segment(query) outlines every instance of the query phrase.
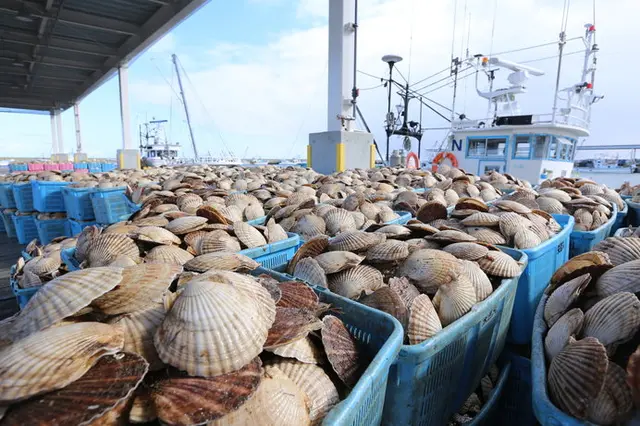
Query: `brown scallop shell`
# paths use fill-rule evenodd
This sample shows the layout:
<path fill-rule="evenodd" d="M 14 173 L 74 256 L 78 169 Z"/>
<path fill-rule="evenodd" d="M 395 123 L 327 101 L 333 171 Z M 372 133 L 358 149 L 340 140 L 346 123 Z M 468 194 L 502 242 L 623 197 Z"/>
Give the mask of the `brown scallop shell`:
<path fill-rule="evenodd" d="M 289 238 L 287 233 L 280 224 L 276 224 L 274 219 L 270 219 L 267 223 L 267 232 L 268 240 L 267 238 L 269 244 Z"/>
<path fill-rule="evenodd" d="M 609 237 L 595 245 L 593 248 L 594 251 L 599 251 L 607 254 L 611 263 L 615 266 L 628 262 L 640 259 L 640 238 Z"/>
<path fill-rule="evenodd" d="M 353 253 L 345 251 L 332 251 L 330 252 L 326 252 L 319 255 L 314 258 L 319 264 L 325 272 L 327 274 L 333 274 L 359 265 L 364 259 L 364 258 Z"/>
<path fill-rule="evenodd" d="M 174 219 L 165 226 L 165 230 L 166 229 L 173 233 L 177 235 L 181 235 L 190 233 L 200 229 L 204 228 L 207 222 L 207 218 L 202 217 L 198 216 L 185 216 L 183 217 L 179 217 Z"/>
<path fill-rule="evenodd" d="M 304 308 L 314 312 L 318 307 L 319 300 L 317 295 L 310 286 L 300 281 L 287 281 L 279 284 L 279 288 L 281 293 L 281 299 L 275 304 L 279 307 L 290 308 Z"/>
<path fill-rule="evenodd" d="M 640 292 L 640 259 L 618 265 L 608 270 L 598 278 L 595 285 L 595 289 L 598 296 L 609 296 L 619 292 L 627 292 L 636 293 Z"/>
<path fill-rule="evenodd" d="M 161 246 L 163 245 L 155 247 L 148 252 L 144 259 L 145 263 L 150 264 L 169 264 L 181 266 L 194 258 L 193 254 L 177 246 Z"/>
<path fill-rule="evenodd" d="M 496 207 L 501 210 L 515 213 L 524 214 L 531 213 L 531 209 L 518 202 L 514 201 L 506 200 L 497 200 L 492 205 Z"/>
<path fill-rule="evenodd" d="M 324 235 L 313 238 L 304 243 L 296 252 L 294 256 L 288 264 L 286 271 L 289 274 L 293 274 L 297 263 L 301 259 L 308 257 L 312 257 L 314 258 L 325 251 L 327 249 L 328 245 L 329 238 Z"/>
<path fill-rule="evenodd" d="M 257 357 L 239 370 L 211 377 L 192 377 L 182 372 L 170 368 L 166 377 L 157 381 L 151 385 L 151 396 L 157 412 L 158 419 L 165 424 L 184 425 L 203 424 L 220 418 L 231 412 L 235 411 L 248 401 L 256 392 L 262 380 L 263 371 L 261 359 Z"/>
<path fill-rule="evenodd" d="M 342 321 L 338 318 L 332 315 L 328 315 L 323 318 L 322 340 L 327 357 L 333 369 L 341 380 L 349 387 L 353 387 L 356 383 L 360 375 L 361 363 L 356 341 L 351 335 Z"/>
<path fill-rule="evenodd" d="M 493 291 L 493 287 L 486 273 L 480 268 L 476 262 L 461 260 L 460 263 L 461 264 L 463 273 L 467 276 L 475 288 L 477 303 L 487 298 Z"/>
<path fill-rule="evenodd" d="M 372 263 L 381 263 L 403 261 L 409 254 L 409 247 L 407 243 L 403 241 L 389 240 L 376 245 L 367 250 L 366 257 L 367 262 Z"/>
<path fill-rule="evenodd" d="M 187 234 L 182 237 L 185 243 L 197 251 L 199 247 L 200 242 L 205 236 L 209 234 L 209 232 L 204 230 L 199 230 Z"/>
<path fill-rule="evenodd" d="M 212 206 L 208 205 L 204 205 L 199 207 L 196 211 L 196 215 L 200 217 L 206 218 L 208 223 L 218 223 L 228 225 L 230 223 L 220 211 L 216 208 Z"/>
<path fill-rule="evenodd" d="M 412 252 L 407 259 L 401 263 L 396 272 L 396 276 L 401 277 L 407 277 L 422 291 L 427 293 L 434 294 L 440 285 L 450 282 L 453 276 L 459 274 L 461 270 L 461 266 L 458 260 L 453 255 L 439 250 L 427 249 L 423 249 Z"/>
<path fill-rule="evenodd" d="M 478 212 L 477 211 L 472 214 L 466 217 L 461 221 L 463 225 L 468 226 L 498 226 L 500 219 L 500 217 L 492 213 Z"/>
<path fill-rule="evenodd" d="M 627 383 L 631 388 L 636 407 L 640 407 L 640 345 L 636 350 L 629 358 L 626 370 L 627 374 Z"/>
<path fill-rule="evenodd" d="M 262 285 L 269 293 L 274 302 L 277 304 L 280 299 L 282 295 L 279 285 L 279 281 L 266 274 L 262 274 L 256 277 L 256 281 Z"/>
<path fill-rule="evenodd" d="M 216 252 L 202 255 L 195 257 L 184 264 L 185 271 L 186 270 L 197 272 L 205 272 L 211 269 L 218 269 L 228 271 L 236 271 L 242 269 L 247 269 L 252 270 L 257 268 L 261 265 L 254 260 L 246 256 L 239 253 L 223 252 Z"/>
<path fill-rule="evenodd" d="M 306 337 L 312 331 L 322 329 L 322 323 L 316 316 L 314 312 L 308 309 L 301 308 L 281 307 L 277 307 L 275 320 L 269 330 L 266 342 L 264 344 L 264 348 L 271 349 L 288 344 L 292 342 Z"/>
<path fill-rule="evenodd" d="M 549 293 L 553 291 L 560 285 L 576 277 L 587 273 L 591 274 L 592 279 L 596 280 L 606 271 L 613 267 L 609 261 L 608 255 L 601 252 L 591 251 L 579 255 L 572 258 L 560 267 L 553 275 L 550 282 L 550 285 L 546 291 Z"/>
<path fill-rule="evenodd" d="M 294 276 L 310 284 L 326 288 L 328 287 L 327 277 L 324 270 L 314 258 L 308 257 L 300 260 L 297 264 L 293 273 Z"/>
<path fill-rule="evenodd" d="M 489 252 L 488 248 L 482 245 L 472 242 L 460 242 L 447 245 L 442 250 L 453 255 L 454 256 L 459 259 L 474 261 L 485 256 Z"/>
<path fill-rule="evenodd" d="M 445 243 L 469 242 L 473 242 L 477 240 L 476 238 L 464 232 L 456 230 L 442 230 L 426 238 L 430 240 Z"/>
<path fill-rule="evenodd" d="M 447 206 L 437 201 L 428 201 L 419 208 L 416 214 L 416 218 L 420 221 L 424 223 L 428 223 L 434 220 L 439 219 L 446 219 L 448 216 L 447 210 Z"/>
<path fill-rule="evenodd" d="M 418 344 L 432 337 L 442 330 L 442 325 L 438 314 L 429 297 L 425 294 L 419 294 L 413 301 L 409 315 L 407 330 L 408 341 L 410 345 Z"/>
<path fill-rule="evenodd" d="M 631 389 L 626 382 L 626 374 L 625 370 L 613 362 L 609 362 L 605 378 L 603 387 L 595 400 L 589 406 L 587 416 L 588 420 L 596 424 L 608 425 L 613 424 L 627 420 L 633 409 L 633 398 Z"/>
<path fill-rule="evenodd" d="M 551 399 L 558 408 L 578 419 L 586 419 L 590 405 L 594 402 L 603 386 L 609 362 L 604 346 L 595 338 L 588 337 L 576 342 L 570 343 L 552 359 L 548 373 L 548 388 Z"/>
<path fill-rule="evenodd" d="M 332 274 L 328 277 L 328 288 L 333 292 L 347 298 L 356 299 L 360 297 L 362 293 L 370 293 L 384 286 L 383 276 L 381 272 L 375 268 L 365 265 L 359 265 L 340 272 Z"/>
<path fill-rule="evenodd" d="M 369 295 L 366 295 L 359 299 L 359 303 L 369 306 L 387 313 L 398 319 L 403 326 L 406 326 L 408 318 L 408 311 L 403 301 L 398 294 L 387 285 L 376 290 Z"/>
<path fill-rule="evenodd" d="M 403 302 L 407 309 L 411 309 L 412 304 L 415 299 L 420 293 L 418 289 L 405 277 L 394 277 L 389 279 L 389 287 L 395 292 L 396 292 Z"/>
<path fill-rule="evenodd" d="M 86 256 L 86 263 L 91 267 L 106 266 L 115 261 L 118 256 L 125 256 L 129 257 L 138 263 L 140 262 L 140 252 L 138 247 L 134 241 L 126 235 L 114 233 L 105 234 L 103 233 L 92 240 L 90 248 Z"/>
<path fill-rule="evenodd" d="M 326 225 L 326 231 L 329 235 L 334 236 L 342 232 L 357 230 L 356 226 L 355 221 L 352 215 L 348 211 L 339 208 L 331 210 L 323 217 L 325 221 Z"/>
<path fill-rule="evenodd" d="M 103 356 L 81 377 L 64 388 L 11 406 L 11 410 L 3 418 L 3 424 L 19 426 L 30 424 L 62 424 L 85 425 L 93 424 L 102 420 L 119 405 L 125 403 L 142 380 L 148 369 L 148 363 L 139 355 L 127 353 Z"/>
<path fill-rule="evenodd" d="M 583 293 L 585 289 L 591 281 L 591 277 L 589 274 L 585 274 L 568 281 L 563 284 L 554 291 L 549 297 L 546 303 L 544 311 L 544 317 L 548 327 L 552 327 L 555 322 L 577 301 L 579 296 Z"/>
<path fill-rule="evenodd" d="M 457 276 L 449 283 L 441 285 L 432 300 L 433 304 L 436 308 L 439 317 L 443 326 L 449 325 L 470 311 L 473 306 L 477 301 L 475 288 L 466 274 L 462 273 Z"/>
<path fill-rule="evenodd" d="M 584 337 L 594 337 L 598 339 L 600 343 L 610 350 L 619 344 L 630 340 L 636 333 L 640 327 L 640 300 L 632 293 L 624 292 L 620 292 L 607 297 L 598 302 L 586 312 L 584 319 L 584 324 L 582 333 Z"/>
<path fill-rule="evenodd" d="M 331 238 L 327 249 L 330 251 L 346 251 L 357 252 L 366 250 L 385 241 L 387 237 L 383 234 L 360 231 L 349 231 L 341 233 L 335 237 Z"/>
<path fill-rule="evenodd" d="M 522 268 L 520 264 L 507 254 L 500 251 L 490 251 L 487 255 L 482 258 L 477 260 L 479 267 L 489 275 L 505 278 L 511 278 L 519 276 L 522 272 Z"/>
<path fill-rule="evenodd" d="M 501 233 L 489 228 L 485 227 L 470 227 L 465 229 L 466 232 L 476 238 L 478 242 L 483 242 L 488 244 L 497 245 L 502 245 L 507 243 L 507 241 Z"/>

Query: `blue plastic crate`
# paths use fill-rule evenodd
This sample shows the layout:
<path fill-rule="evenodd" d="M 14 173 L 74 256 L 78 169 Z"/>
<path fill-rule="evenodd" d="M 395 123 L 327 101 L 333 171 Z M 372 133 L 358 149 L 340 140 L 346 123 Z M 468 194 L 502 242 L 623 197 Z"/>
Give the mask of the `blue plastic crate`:
<path fill-rule="evenodd" d="M 544 295 L 541 300 L 536 313 L 532 343 L 532 371 L 533 411 L 539 423 L 543 426 L 580 426 L 591 425 L 591 423 L 581 420 L 575 418 L 557 408 L 551 401 L 547 392 L 547 375 L 544 348 L 544 337 L 547 331 L 547 326 L 544 320 L 544 308 L 549 295 Z"/>
<path fill-rule="evenodd" d="M 13 215 L 12 218 L 15 228 L 17 239 L 20 244 L 27 244 L 34 239 L 39 238 L 38 232 L 35 221 L 35 217 L 32 215 Z"/>
<path fill-rule="evenodd" d="M 121 187 L 120 188 L 102 189 L 98 189 L 90 193 L 90 196 L 95 218 L 98 223 L 105 224 L 111 224 L 126 220 L 130 217 L 130 215 L 141 208 L 129 200 L 125 193 L 125 188 Z"/>
<path fill-rule="evenodd" d="M 627 218 L 629 207 L 625 202 L 623 209 L 618 211 L 616 215 L 616 218 L 612 226 L 610 231 L 609 236 L 613 236 L 617 230 L 626 226 L 627 222 Z"/>
<path fill-rule="evenodd" d="M 44 245 L 48 244 L 55 238 L 63 236 L 70 236 L 70 227 L 67 219 L 56 219 L 40 220 L 36 219 L 35 222 L 40 242 Z"/>
<path fill-rule="evenodd" d="M 73 237 L 76 236 L 81 233 L 84 228 L 88 226 L 97 225 L 97 222 L 93 221 L 78 221 L 71 219 L 69 219 L 69 236 Z"/>
<path fill-rule="evenodd" d="M 14 214 L 13 212 L 9 213 L 7 213 L 3 211 L 2 215 L 2 219 L 5 230 L 7 237 L 11 238 L 15 238 L 16 236 L 16 229 L 14 224 L 12 218 Z"/>
<path fill-rule="evenodd" d="M 592 250 L 595 245 L 609 236 L 612 226 L 616 220 L 617 212 L 617 207 L 614 207 L 614 210 L 610 219 L 604 224 L 595 230 L 591 231 L 572 231 L 570 237 L 570 248 L 569 257 L 572 258 Z"/>
<path fill-rule="evenodd" d="M 411 213 L 403 211 L 395 211 L 396 214 L 400 215 L 400 217 L 390 221 L 384 223 L 387 224 L 394 224 L 403 225 L 407 223 L 412 217 Z"/>
<path fill-rule="evenodd" d="M 9 278 L 11 289 L 16 298 L 18 304 L 20 309 L 23 309 L 24 307 L 33 296 L 41 287 L 41 286 L 24 289 L 19 288 L 17 281 L 13 278 L 16 269 L 16 265 L 13 265 L 10 270 L 10 278 Z"/>
<path fill-rule="evenodd" d="M 8 182 L 2 182 L 0 185 L 0 206 L 3 208 L 16 208 L 16 204 L 13 193 L 12 187 L 14 183 Z"/>
<path fill-rule="evenodd" d="M 74 170 L 81 170 L 88 169 L 88 164 L 85 162 L 80 162 L 78 163 L 74 163 Z"/>
<path fill-rule="evenodd" d="M 628 213 L 628 224 L 636 227 L 640 225 L 640 203 L 633 202 L 629 197 L 625 201 L 629 208 Z"/>
<path fill-rule="evenodd" d="M 69 182 L 53 182 L 32 180 L 31 183 L 33 194 L 33 209 L 39 212 L 65 212 L 65 206 L 62 192 L 62 188 L 70 184 Z"/>
<path fill-rule="evenodd" d="M 81 221 L 87 221 L 95 219 L 93 208 L 90 195 L 94 190 L 94 188 L 80 188 L 64 187 L 62 189 L 62 193 L 67 215 L 70 219 Z"/>
<path fill-rule="evenodd" d="M 109 172 L 116 169 L 117 168 L 117 164 L 113 163 L 101 163 L 101 171 L 104 172 Z"/>
<path fill-rule="evenodd" d="M 13 183 L 12 189 L 17 209 L 21 211 L 34 211 L 33 198 L 33 193 L 32 186 L 30 182 L 25 182 L 21 183 Z"/>
<path fill-rule="evenodd" d="M 88 163 L 88 169 L 90 173 L 98 173 L 102 172 L 102 168 L 100 163 Z"/>
<path fill-rule="evenodd" d="M 413 188 L 412 191 L 418 193 L 423 193 L 429 190 L 428 188 Z"/>
<path fill-rule="evenodd" d="M 5 225 L 3 220 L 0 220 L 0 232 L 5 232 L 6 234 L 6 230 Z"/>
<path fill-rule="evenodd" d="M 287 233 L 289 237 L 285 240 L 280 241 L 263 246 L 249 249 L 241 250 L 240 253 L 255 260 L 263 266 L 270 269 L 274 269 L 276 266 L 288 263 L 292 259 L 300 244 L 300 239 L 299 235 L 292 233 Z"/>
<path fill-rule="evenodd" d="M 266 216 L 264 216 L 248 221 L 247 222 L 248 224 L 253 225 L 264 225 L 266 221 Z"/>
<path fill-rule="evenodd" d="M 499 363 L 508 364 L 511 366 L 504 390 L 501 395 L 491 421 L 488 425 L 495 426 L 532 426 L 536 425 L 536 419 L 533 412 L 532 399 L 531 360 L 510 351 L 507 346 L 500 357 Z"/>
<path fill-rule="evenodd" d="M 318 287 L 314 288 L 321 302 L 329 304 L 333 307 L 331 312 L 343 321 L 353 336 L 361 343 L 360 347 L 366 358 L 372 360 L 354 387 L 345 399 L 331 409 L 323 421 L 323 425 L 341 426 L 352 425 L 362 426 L 379 425 L 381 422 L 390 367 L 396 358 L 403 339 L 403 330 L 401 324 L 390 315 L 334 294 L 325 289 Z M 266 273 L 281 281 L 287 281 L 291 277 L 263 268 L 259 268 L 252 272 L 256 275 Z"/>
<path fill-rule="evenodd" d="M 511 363 L 507 363 L 501 367 L 501 368 L 498 380 L 489 399 L 484 404 L 481 411 L 474 417 L 472 421 L 467 424 L 470 426 L 479 426 L 483 425 L 492 426 L 496 425 L 495 419 L 499 416 L 500 405 L 499 403 L 507 390 L 508 379 L 510 375 L 511 367 Z M 517 424 L 517 426 L 526 426 L 521 424 Z"/>
<path fill-rule="evenodd" d="M 13 172 L 14 171 L 28 171 L 28 165 L 26 164 L 17 164 L 13 163 L 15 164 L 9 164 L 9 170 Z"/>
<path fill-rule="evenodd" d="M 76 248 L 68 248 L 66 249 L 62 249 L 60 253 L 62 262 L 66 264 L 68 271 L 75 271 L 80 269 L 80 264 L 75 257 Z"/>
<path fill-rule="evenodd" d="M 508 337 L 508 342 L 516 344 L 528 344 L 531 340 L 535 310 L 542 294 L 554 272 L 569 259 L 570 236 L 574 225 L 574 217 L 567 215 L 559 215 L 553 214 L 554 218 L 563 228 L 557 235 L 534 248 L 522 250 L 528 256 L 528 266 L 520 277 L 515 300 L 515 306 L 514 310 L 518 314 L 512 316 Z"/>

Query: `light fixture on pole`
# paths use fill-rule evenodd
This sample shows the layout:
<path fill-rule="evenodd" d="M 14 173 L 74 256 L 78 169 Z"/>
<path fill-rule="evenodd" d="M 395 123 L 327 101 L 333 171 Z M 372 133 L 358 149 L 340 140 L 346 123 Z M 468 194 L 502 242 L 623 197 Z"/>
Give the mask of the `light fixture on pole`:
<path fill-rule="evenodd" d="M 401 56 L 390 54 L 382 56 L 382 61 L 387 63 L 389 66 L 389 79 L 387 83 L 388 93 L 388 105 L 387 118 L 386 135 L 387 133 L 386 142 L 386 153 L 385 160 L 388 165 L 389 162 L 389 151 L 390 137 L 392 133 L 392 126 L 393 124 L 389 118 L 392 117 L 391 108 L 391 96 L 393 81 L 392 74 L 394 65 L 404 59 Z"/>

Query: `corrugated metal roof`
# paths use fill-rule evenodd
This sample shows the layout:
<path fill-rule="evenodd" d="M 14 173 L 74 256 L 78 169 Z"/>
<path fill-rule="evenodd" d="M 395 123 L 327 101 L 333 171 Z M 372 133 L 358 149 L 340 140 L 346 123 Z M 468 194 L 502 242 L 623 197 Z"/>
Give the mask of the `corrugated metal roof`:
<path fill-rule="evenodd" d="M 209 0 L 0 0 L 0 108 L 17 108 L 41 110 L 65 109 L 97 87 L 114 73 L 118 64 L 130 61 L 201 5 Z"/>

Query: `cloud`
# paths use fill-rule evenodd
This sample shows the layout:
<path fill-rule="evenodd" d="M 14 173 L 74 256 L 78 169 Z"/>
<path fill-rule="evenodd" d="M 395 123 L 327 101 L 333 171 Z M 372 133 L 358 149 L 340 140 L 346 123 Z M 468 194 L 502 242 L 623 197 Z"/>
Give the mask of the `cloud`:
<path fill-rule="evenodd" d="M 214 46 L 186 68 L 192 85 L 187 83 L 185 89 L 196 125 L 211 128 L 198 139 L 202 151 L 218 152 L 223 148 L 217 133 L 240 156 L 248 146 L 248 155 L 281 156 L 304 153 L 309 133 L 326 130 L 327 74 L 327 0 L 299 0 L 296 8 L 298 16 L 310 18 L 311 25 L 303 30 L 291 31 L 283 30 L 274 41 L 251 45 L 237 40 L 227 40 Z M 451 59 L 451 42 L 453 30 L 454 1 L 428 2 L 417 0 L 374 0 L 360 3 L 358 69 L 376 76 L 385 76 L 389 68 L 379 59 L 385 54 L 394 53 L 405 57 L 398 67 L 402 75 L 415 82 L 448 67 Z M 494 5 L 468 3 L 467 16 L 463 17 L 463 5 L 459 1 L 454 56 L 462 56 L 467 48 L 467 31 L 470 27 L 469 54 L 507 51 L 553 41 L 559 32 L 562 12 L 561 2 L 549 0 L 521 0 L 517 2 L 501 2 L 494 15 Z M 628 129 L 610 124 L 619 117 L 633 121 L 631 99 L 623 83 L 633 80 L 634 58 L 625 54 L 626 67 L 619 67 L 617 46 L 624 46 L 640 10 L 637 0 L 616 0 L 616 5 L 599 12 L 598 41 L 603 50 L 596 87 L 606 93 L 605 104 L 596 105 L 593 115 L 593 139 L 599 143 L 614 139 L 627 144 Z M 529 94 L 522 98 L 523 111 L 550 112 L 555 81 L 555 62 L 554 58 L 529 64 L 545 69 L 547 75 L 529 80 Z M 382 128 L 386 105 L 386 89 L 362 90 L 359 103 L 379 142 L 384 138 Z M 476 96 L 473 76 L 459 82 L 456 110 L 478 119 L 486 114 L 486 102 Z M 140 102 L 168 103 L 169 96 L 165 82 L 157 80 L 131 85 Z M 568 26 L 568 37 L 582 36 L 582 24 L 591 20 L 590 0 L 573 4 Z M 563 65 L 561 87 L 579 82 L 582 54 L 567 56 Z M 556 55 L 557 46 L 553 44 L 549 47 L 503 55 L 511 60 L 522 61 Z M 446 106 L 451 106 L 451 88 L 444 81 L 424 90 L 428 97 Z M 425 110 L 423 125 L 427 127 L 445 127 L 448 123 Z M 358 87 L 367 88 L 378 85 L 379 80 L 358 74 Z M 423 140 L 428 147 L 444 137 L 443 132 L 427 132 Z M 419 119 L 418 103 L 411 104 L 410 118 Z M 572 41 L 565 48 L 570 52 L 581 47 L 580 42 Z M 506 84 L 506 73 L 499 74 L 495 84 Z M 446 71 L 436 78 L 423 82 L 423 86 L 447 75 Z M 392 141 L 392 148 L 400 147 L 400 139 Z M 445 109 L 436 107 L 447 117 L 450 113 Z M 394 94 L 394 104 L 400 101 Z"/>

